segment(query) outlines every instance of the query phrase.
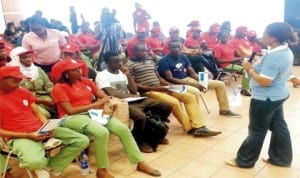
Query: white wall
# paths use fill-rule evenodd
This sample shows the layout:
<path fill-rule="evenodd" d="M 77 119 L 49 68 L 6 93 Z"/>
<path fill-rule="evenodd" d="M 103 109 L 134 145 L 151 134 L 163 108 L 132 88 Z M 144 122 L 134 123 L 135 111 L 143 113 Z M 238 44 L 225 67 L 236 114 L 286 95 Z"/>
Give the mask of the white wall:
<path fill-rule="evenodd" d="M 185 0 L 181 1 L 177 0 L 138 0 L 153 18 L 150 20 L 156 20 L 160 22 L 164 32 L 167 33 L 170 26 L 178 26 L 181 30 L 181 34 L 183 37 L 187 29 L 186 25 L 192 20 L 199 20 L 203 30 L 207 30 L 210 24 L 217 22 L 221 23 L 225 20 L 230 20 L 232 23 L 233 29 L 239 25 L 245 25 L 252 29 L 257 30 L 258 34 L 261 34 L 268 23 L 275 21 L 282 21 L 284 14 L 284 0 L 225 0 Z M 40 9 L 44 12 L 44 16 L 48 18 L 53 18 L 62 20 L 67 25 L 69 25 L 69 6 L 72 4 L 75 8 L 78 14 L 83 13 L 86 18 L 92 25 L 94 21 L 99 19 L 101 8 L 105 6 L 117 9 L 117 16 L 126 31 L 133 32 L 132 18 L 132 14 L 134 10 L 134 3 L 137 1 L 131 0 L 62 0 L 25 0 L 21 2 L 24 9 L 24 15 L 31 16 L 35 10 Z"/>
<path fill-rule="evenodd" d="M 0 3 L 0 34 L 4 33 L 5 27 L 5 22 L 4 18 L 3 13 L 2 3 Z"/>

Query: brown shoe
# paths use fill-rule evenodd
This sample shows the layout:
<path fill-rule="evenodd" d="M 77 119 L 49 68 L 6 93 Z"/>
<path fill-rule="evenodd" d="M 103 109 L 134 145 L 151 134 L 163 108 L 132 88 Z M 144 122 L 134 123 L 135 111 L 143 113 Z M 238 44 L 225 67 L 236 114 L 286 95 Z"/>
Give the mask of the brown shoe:
<path fill-rule="evenodd" d="M 251 96 L 251 93 L 247 90 L 241 90 L 240 93 L 241 95 L 246 96 Z"/>
<path fill-rule="evenodd" d="M 161 176 L 161 173 L 157 170 L 151 167 L 145 162 L 139 162 L 137 165 L 137 170 L 145 173 L 151 176 L 153 176 L 157 177 Z"/>
<path fill-rule="evenodd" d="M 195 128 L 189 131 L 188 133 L 194 135 L 196 137 L 206 137 L 215 136 L 220 134 L 223 132 L 217 131 L 213 131 L 209 129 L 205 126 L 199 128 Z"/>
<path fill-rule="evenodd" d="M 166 145 L 169 144 L 169 140 L 166 138 L 164 138 L 161 142 L 160 144 Z"/>
<path fill-rule="evenodd" d="M 144 142 L 140 144 L 139 147 L 140 151 L 144 153 L 151 153 L 155 151 L 153 149 L 148 143 Z"/>

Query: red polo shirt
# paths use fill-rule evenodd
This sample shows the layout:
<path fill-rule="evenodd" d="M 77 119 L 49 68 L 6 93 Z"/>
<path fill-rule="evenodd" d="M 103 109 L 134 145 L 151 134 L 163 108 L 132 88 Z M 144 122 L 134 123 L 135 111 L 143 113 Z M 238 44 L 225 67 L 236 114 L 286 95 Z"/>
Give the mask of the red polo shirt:
<path fill-rule="evenodd" d="M 229 42 L 235 50 L 239 50 L 239 46 L 243 46 L 245 48 L 250 48 L 250 45 L 248 40 L 243 38 L 244 39 L 232 38 Z"/>
<path fill-rule="evenodd" d="M 96 85 L 93 82 L 86 78 L 80 78 L 82 79 L 76 82 L 71 85 L 70 85 L 66 83 L 56 83 L 53 89 L 52 94 L 54 100 L 58 105 L 58 109 L 59 117 L 61 117 L 67 114 L 65 110 L 61 107 L 60 107 L 59 103 L 64 102 L 70 102 L 70 103 L 73 107 L 86 105 L 91 104 L 94 95 L 98 89 Z"/>
<path fill-rule="evenodd" d="M 134 45 L 137 43 L 143 43 L 149 48 L 150 45 L 147 39 L 146 39 L 143 41 L 139 41 L 137 37 L 134 37 L 130 39 L 127 44 L 128 57 L 131 58 L 133 58 L 135 55 L 133 49 Z"/>
<path fill-rule="evenodd" d="M 216 59 L 229 60 L 235 59 L 234 58 L 234 51 L 235 51 L 233 47 L 229 44 L 225 44 L 217 43 L 219 44 L 215 45 L 214 50 L 214 55 Z M 219 65 L 223 68 L 224 68 L 232 62 L 227 62 L 229 63 L 222 63 Z"/>
<path fill-rule="evenodd" d="M 151 36 L 146 39 L 146 40 L 149 44 L 150 49 L 156 54 L 159 55 L 161 55 L 163 47 L 163 41 L 158 37 L 153 37 Z"/>
<path fill-rule="evenodd" d="M 201 37 L 200 37 L 196 39 L 195 39 L 191 37 L 190 37 L 186 39 L 184 43 L 184 46 L 188 48 L 200 48 L 200 45 L 202 41 L 203 41 Z"/>
<path fill-rule="evenodd" d="M 35 97 L 31 92 L 26 89 L 23 88 L 19 88 L 14 91 L 7 94 L 0 94 L 0 128 L 6 130 L 14 132 L 21 132 L 28 133 L 37 131 L 42 125 L 42 123 L 40 119 L 32 112 L 31 105 L 35 102 L 36 98 Z"/>
<path fill-rule="evenodd" d="M 205 40 L 206 44 L 207 44 L 208 48 L 213 49 L 213 48 L 218 42 L 217 38 L 217 34 L 210 35 L 208 32 L 205 32 L 201 34 L 202 39 Z"/>

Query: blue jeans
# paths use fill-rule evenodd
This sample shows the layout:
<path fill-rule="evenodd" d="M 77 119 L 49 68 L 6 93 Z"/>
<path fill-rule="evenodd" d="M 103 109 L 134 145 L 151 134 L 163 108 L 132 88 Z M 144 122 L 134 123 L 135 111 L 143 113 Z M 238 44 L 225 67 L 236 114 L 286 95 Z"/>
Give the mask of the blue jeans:
<path fill-rule="evenodd" d="M 271 132 L 271 137 L 268 154 L 269 154 L 269 162 L 275 165 L 282 166 L 290 166 L 292 159 L 292 148 L 290 134 L 286 123 L 284 119 L 283 106 L 285 99 L 277 101 L 272 101 L 268 99 L 264 101 L 252 99 L 250 105 L 250 119 L 248 129 L 248 136 L 243 142 L 238 151 L 236 160 L 237 166 L 247 168 L 253 167 L 258 158 L 262 148 L 267 131 L 270 130 Z"/>

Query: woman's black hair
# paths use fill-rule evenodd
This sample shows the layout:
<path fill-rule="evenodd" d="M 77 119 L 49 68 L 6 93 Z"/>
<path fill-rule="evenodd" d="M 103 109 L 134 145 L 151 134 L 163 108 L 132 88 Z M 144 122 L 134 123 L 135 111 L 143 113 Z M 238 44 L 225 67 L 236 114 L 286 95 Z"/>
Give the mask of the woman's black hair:
<path fill-rule="evenodd" d="M 296 31 L 295 33 L 293 29 L 289 24 L 282 22 L 275 22 L 270 24 L 269 24 L 266 28 L 265 32 L 270 36 L 276 38 L 277 40 L 280 44 L 284 43 L 288 43 L 292 45 L 297 43 L 298 41 L 298 37 Z"/>

